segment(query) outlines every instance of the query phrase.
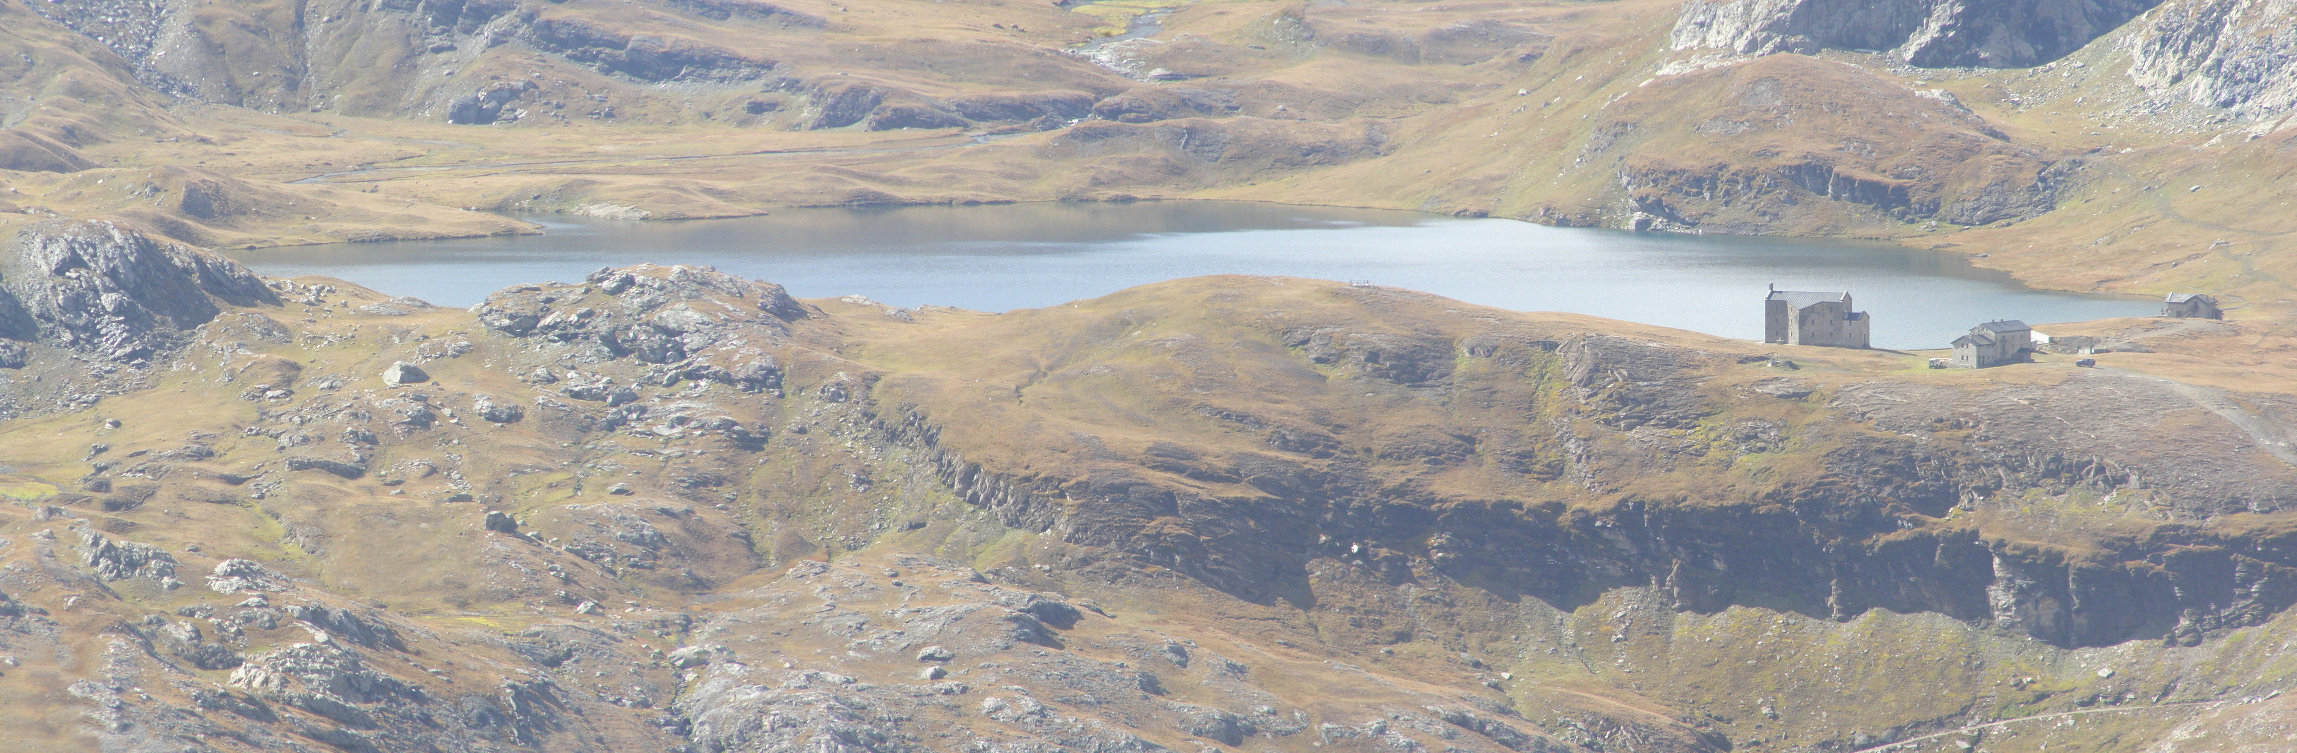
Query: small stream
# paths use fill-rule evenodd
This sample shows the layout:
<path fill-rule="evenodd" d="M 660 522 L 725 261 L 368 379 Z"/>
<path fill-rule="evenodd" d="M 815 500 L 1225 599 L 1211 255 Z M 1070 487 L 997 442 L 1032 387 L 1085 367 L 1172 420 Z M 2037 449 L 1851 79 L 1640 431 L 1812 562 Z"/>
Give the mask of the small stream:
<path fill-rule="evenodd" d="M 1125 50 L 1136 45 L 1136 40 L 1146 40 L 1163 31 L 1163 21 L 1178 8 L 1173 7 L 1149 8 L 1129 18 L 1125 29 L 1119 34 L 1097 38 L 1070 50 L 1070 52 L 1126 77 L 1142 81 L 1162 79 L 1158 71 L 1146 69 L 1142 63 L 1127 56 Z M 1059 7 L 1075 12 L 1078 7 L 1100 4 L 1094 0 L 1061 0 Z"/>

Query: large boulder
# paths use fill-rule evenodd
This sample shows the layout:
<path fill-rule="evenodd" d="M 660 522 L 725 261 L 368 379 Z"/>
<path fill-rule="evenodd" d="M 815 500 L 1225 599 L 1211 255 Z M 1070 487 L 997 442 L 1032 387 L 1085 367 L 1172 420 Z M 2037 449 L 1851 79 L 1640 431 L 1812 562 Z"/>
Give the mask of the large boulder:
<path fill-rule="evenodd" d="M 424 382 L 429 380 L 429 375 L 422 369 L 412 364 L 401 361 L 395 362 L 382 373 L 381 378 L 387 386 L 400 386 Z"/>

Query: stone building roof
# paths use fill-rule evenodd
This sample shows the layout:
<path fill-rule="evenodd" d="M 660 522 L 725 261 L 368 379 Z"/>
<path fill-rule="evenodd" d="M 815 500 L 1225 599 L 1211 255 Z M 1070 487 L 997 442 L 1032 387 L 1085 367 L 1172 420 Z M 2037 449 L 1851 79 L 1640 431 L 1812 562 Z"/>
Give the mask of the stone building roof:
<path fill-rule="evenodd" d="M 1790 308 L 1799 309 L 1820 303 L 1833 302 L 1844 302 L 1849 300 L 1849 294 L 1845 292 L 1791 291 L 1774 289 L 1770 291 L 1765 301 L 1778 300 L 1786 302 Z"/>

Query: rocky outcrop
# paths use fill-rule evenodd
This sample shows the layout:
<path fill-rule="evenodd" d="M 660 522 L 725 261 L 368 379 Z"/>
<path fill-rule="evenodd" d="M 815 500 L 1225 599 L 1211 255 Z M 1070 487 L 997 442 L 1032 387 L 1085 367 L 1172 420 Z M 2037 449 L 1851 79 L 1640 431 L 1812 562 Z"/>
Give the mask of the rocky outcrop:
<path fill-rule="evenodd" d="M 1223 117 L 1236 113 L 1239 108 L 1234 92 L 1217 88 L 1141 87 L 1094 103 L 1091 114 L 1098 118 L 1125 123 L 1144 123 L 1188 117 Z"/>
<path fill-rule="evenodd" d="M 843 751 L 884 751 L 914 749 L 914 737 L 903 730 L 910 718 L 885 707 L 887 700 L 851 690 L 858 683 L 854 677 L 822 672 L 795 672 L 778 681 L 751 678 L 745 666 L 736 664 L 711 666 L 707 678 L 682 694 L 675 710 L 690 721 L 690 736 L 706 750 L 742 753 L 800 750 L 811 743 Z"/>
<path fill-rule="evenodd" d="M 2132 58 L 2129 74 L 2135 83 L 2162 98 L 2229 110 L 2241 116 L 2284 114 L 2297 105 L 2297 77 L 2288 73 L 2297 62 L 2297 27 L 2288 22 L 2297 15 L 2297 3 L 2290 0 L 2171 0 L 2140 21 L 2127 43 Z"/>
<path fill-rule="evenodd" d="M 497 424 L 512 424 L 524 419 L 525 411 L 521 406 L 487 395 L 480 395 L 473 399 L 473 412 L 486 421 Z"/>
<path fill-rule="evenodd" d="M 1837 164 L 1834 158 L 1812 155 L 1802 161 L 1766 167 L 1723 164 L 1684 165 L 1658 160 L 1633 159 L 1620 173 L 1620 184 L 1638 210 L 1685 227 L 1707 226 L 1715 229 L 1760 231 L 1769 220 L 1758 217 L 1734 217 L 1733 207 L 1775 207 L 1794 203 L 1800 197 L 1812 197 L 1857 206 L 1895 220 L 1908 222 L 1934 219 L 1965 226 L 2029 219 L 2053 210 L 2066 169 L 2029 159 L 1977 160 L 1955 167 L 1957 172 L 1979 179 L 1962 191 L 1936 183 L 1896 179 Z"/>
<path fill-rule="evenodd" d="M 807 93 L 809 104 L 814 114 L 804 126 L 809 129 L 824 129 L 839 128 L 860 123 L 879 107 L 888 97 L 888 90 L 872 85 L 835 83 L 813 87 Z"/>
<path fill-rule="evenodd" d="M 251 560 L 241 559 L 228 559 L 218 563 L 207 579 L 208 588 L 218 593 L 227 594 L 276 592 L 287 589 L 287 582 L 284 577 Z"/>
<path fill-rule="evenodd" d="M 198 669 L 214 671 L 234 669 L 243 663 L 243 659 L 227 645 L 209 641 L 197 623 L 183 620 L 171 620 L 154 615 L 147 618 L 141 626 L 123 626 L 151 644 L 157 652 Z"/>
<path fill-rule="evenodd" d="M 938 106 L 911 103 L 882 106 L 872 111 L 865 123 L 866 130 L 877 131 L 911 129 L 939 129 L 964 127 L 970 123 L 964 118 Z"/>
<path fill-rule="evenodd" d="M 356 651 L 331 643 L 298 643 L 249 657 L 230 675 L 231 686 L 247 690 L 259 698 L 304 710 L 353 729 L 378 727 L 376 707 L 388 704 L 419 704 L 427 699 L 419 688 L 367 667 Z"/>
<path fill-rule="evenodd" d="M 366 475 L 366 458 L 355 455 L 349 458 L 335 457 L 326 457 L 303 454 L 288 455 L 283 461 L 283 465 L 287 470 L 296 471 L 309 470 L 322 472 L 348 480 L 356 480 Z"/>
<path fill-rule="evenodd" d="M 320 629 L 332 638 L 344 640 L 362 647 L 404 651 L 406 647 L 396 630 L 383 621 L 365 616 L 348 609 L 318 605 L 305 606 L 290 606 L 285 609 L 288 616 Z"/>
<path fill-rule="evenodd" d="M 1711 356 L 1693 351 L 1607 335 L 1585 335 L 1573 338 L 1556 348 L 1564 378 L 1581 403 L 1592 408 L 1593 419 L 1614 428 L 1631 429 L 1644 426 L 1684 429 L 1713 413 L 1716 408 L 1698 395 L 1704 367 L 1712 364 Z"/>
<path fill-rule="evenodd" d="M 1376 125 L 1307 126 L 1246 117 L 1191 118 L 1135 124 L 1094 120 L 1066 129 L 1037 149 L 1045 156 L 1056 159 L 1108 159 L 1114 155 L 1133 154 L 1164 160 L 1166 172 L 1183 175 L 1192 168 L 1216 164 L 1228 170 L 1289 170 L 1337 165 L 1383 155 L 1389 143 L 1386 133 Z"/>
<path fill-rule="evenodd" d="M 81 539 L 82 563 L 104 581 L 118 581 L 136 578 L 148 580 L 171 590 L 181 584 L 175 577 L 177 561 L 171 554 L 155 547 L 138 543 L 114 541 L 93 531 L 83 532 Z"/>
<path fill-rule="evenodd" d="M 737 19 L 753 21 L 767 21 L 784 27 L 816 29 L 825 26 L 825 20 L 819 17 L 779 5 L 755 0 L 669 0 L 668 5 L 699 17 L 720 21 Z"/>
<path fill-rule="evenodd" d="M 1007 122 L 1033 122 L 1048 118 L 1063 120 L 1080 119 L 1090 114 L 1095 100 L 1090 93 L 1076 91 L 1051 91 L 1053 92 L 987 94 L 957 97 L 949 100 L 950 107 L 963 118 L 980 123 Z"/>
<path fill-rule="evenodd" d="M 816 311 L 794 300 L 778 285 L 743 280 L 707 268 L 642 266 L 623 269 L 601 269 L 578 292 L 564 288 L 522 287 L 494 295 L 476 309 L 482 325 L 507 336 L 538 338 L 568 346 L 591 364 L 623 358 L 657 366 L 665 383 L 687 380 L 724 383 L 750 392 L 773 390 L 780 386 L 781 369 L 772 355 L 747 343 L 753 336 L 768 339 L 790 332 L 790 324 L 814 316 Z M 578 399 L 593 399 L 579 393 L 594 389 L 597 400 L 610 400 L 614 391 L 611 385 L 589 382 L 571 383 L 562 390 Z"/>
<path fill-rule="evenodd" d="M 801 126 L 808 129 L 832 129 L 860 125 L 867 130 L 928 129 L 1024 124 L 1046 131 L 1094 114 L 1095 96 L 1083 91 L 1062 91 L 974 94 L 943 99 L 925 96 L 898 87 L 833 79 L 795 87 L 806 98 L 808 114 Z"/>
<path fill-rule="evenodd" d="M 1947 0 L 1693 0 L 1684 6 L 1671 37 L 1676 49 L 1721 48 L 1745 54 L 1816 51 L 1823 48 L 1885 51 L 1916 66 L 2024 67 L 2051 61 L 2083 46 L 2157 4 L 2161 0 L 2016 0 L 2008 2 L 1966 2 Z"/>
<path fill-rule="evenodd" d="M 526 31 L 525 39 L 531 46 L 606 73 L 651 83 L 676 82 L 718 82 L 752 80 L 768 75 L 776 65 L 773 61 L 691 40 L 624 33 L 575 18 L 546 18 L 535 21 Z"/>
<path fill-rule="evenodd" d="M 119 363 L 152 358 L 180 344 L 190 330 L 219 315 L 222 306 L 278 305 L 278 300 L 257 276 L 233 261 L 157 240 L 108 222 L 41 225 L 24 231 L 18 237 L 18 254 L 0 261 L 0 339 L 37 340 Z"/>
<path fill-rule="evenodd" d="M 504 82 L 493 84 L 478 92 L 457 98 L 449 104 L 446 119 L 450 124 L 475 125 L 491 124 L 505 119 L 506 114 L 515 120 L 518 110 L 506 113 L 506 109 L 523 96 L 536 90 L 537 86 L 532 81 L 520 81 L 515 83 Z"/>
<path fill-rule="evenodd" d="M 1370 376 L 1404 385 L 1425 385 L 1450 376 L 1454 363 L 1455 349 L 1449 341 L 1438 337 L 1356 332 L 1342 327 L 1301 327 L 1285 332 L 1281 341 L 1286 347 L 1296 349 L 1318 365 L 1350 367 Z"/>

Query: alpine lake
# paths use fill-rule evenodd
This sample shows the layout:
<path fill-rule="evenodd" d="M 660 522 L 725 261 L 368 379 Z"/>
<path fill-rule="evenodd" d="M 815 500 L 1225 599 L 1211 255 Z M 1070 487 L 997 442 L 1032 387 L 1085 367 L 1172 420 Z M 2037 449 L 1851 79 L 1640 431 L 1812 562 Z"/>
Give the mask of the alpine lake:
<path fill-rule="evenodd" d="M 1051 306 L 1169 279 L 1214 274 L 1293 276 L 1412 289 L 1506 310 L 1571 312 L 1749 339 L 1762 337 L 1762 300 L 1769 285 L 1796 290 L 1847 291 L 1870 316 L 1875 348 L 1939 348 L 1982 320 L 2018 319 L 2037 324 L 2153 314 L 2158 305 L 2148 300 L 2033 290 L 1955 256 L 1877 243 L 1639 233 L 1550 227 L 1505 219 L 1466 219 L 1393 211 L 1189 201 L 792 209 L 752 218 L 666 222 L 546 221 L 540 235 L 293 247 L 239 252 L 236 257 L 267 276 L 332 276 L 390 294 L 451 306 L 471 306 L 498 289 L 525 283 L 579 280 L 599 267 L 644 263 L 702 265 L 782 285 L 800 299 L 856 295 L 899 307 L 935 305 L 994 312 Z"/>

